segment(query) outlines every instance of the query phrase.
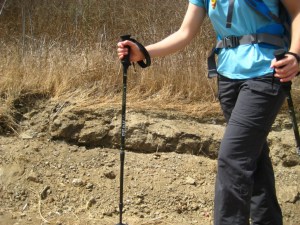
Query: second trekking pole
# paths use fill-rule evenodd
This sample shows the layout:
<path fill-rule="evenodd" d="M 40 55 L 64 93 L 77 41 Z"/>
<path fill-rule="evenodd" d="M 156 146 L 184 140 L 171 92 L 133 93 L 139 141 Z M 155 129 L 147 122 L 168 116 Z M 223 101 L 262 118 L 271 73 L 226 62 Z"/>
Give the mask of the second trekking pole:
<path fill-rule="evenodd" d="M 298 127 L 295 112 L 292 98 L 291 91 L 291 82 L 286 82 L 288 83 L 282 84 L 283 89 L 285 92 L 287 99 L 288 106 L 289 112 L 292 122 L 293 129 L 296 143 L 296 151 L 300 157 L 300 139 Z M 274 55 L 277 61 L 282 59 L 285 57 L 286 51 L 282 49 L 281 49 L 274 51 Z"/>

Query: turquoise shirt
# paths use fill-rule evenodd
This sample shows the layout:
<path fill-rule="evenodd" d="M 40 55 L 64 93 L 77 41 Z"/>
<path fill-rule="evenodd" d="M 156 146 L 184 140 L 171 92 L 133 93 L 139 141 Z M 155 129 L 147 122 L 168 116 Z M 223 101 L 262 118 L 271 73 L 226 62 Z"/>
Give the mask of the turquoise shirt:
<path fill-rule="evenodd" d="M 218 55 L 217 71 L 222 75 L 232 79 L 246 79 L 265 75 L 271 73 L 273 71 L 270 67 L 271 60 L 274 58 L 273 53 L 275 47 L 267 47 L 260 44 L 244 44 L 246 45 L 241 45 L 235 48 L 227 49 L 221 49 Z M 215 9 L 213 9 L 210 1 L 209 0 L 208 7 L 209 5 L 208 14 L 210 19 L 219 39 L 230 35 L 239 36 L 256 33 L 261 30 L 266 30 L 270 25 L 274 25 L 274 23 L 257 14 L 252 8 L 250 8 L 244 0 L 235 0 L 232 22 L 232 28 L 226 28 L 227 13 L 229 4 L 229 0 L 218 0 Z M 274 14 L 278 15 L 278 8 L 279 0 L 268 0 L 264 2 Z M 206 8 L 205 4 L 206 0 L 189 0 L 189 2 L 200 7 Z M 271 28 L 269 32 L 273 32 Z"/>

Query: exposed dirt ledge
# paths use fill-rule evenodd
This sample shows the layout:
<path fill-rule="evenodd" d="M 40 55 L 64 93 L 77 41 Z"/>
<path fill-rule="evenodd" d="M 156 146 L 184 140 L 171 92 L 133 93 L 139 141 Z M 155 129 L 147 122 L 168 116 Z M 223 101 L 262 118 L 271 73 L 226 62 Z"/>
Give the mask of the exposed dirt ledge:
<path fill-rule="evenodd" d="M 129 109 L 126 114 L 126 150 L 143 153 L 167 152 L 186 153 L 196 155 L 202 155 L 214 159 L 217 157 L 219 144 L 223 134 L 225 125 L 221 117 L 198 117 L 175 112 L 168 110 L 137 110 Z M 101 107 L 85 108 L 69 102 L 54 102 L 49 101 L 26 113 L 23 116 L 21 137 L 27 138 L 39 136 L 45 136 L 50 139 L 59 140 L 63 140 L 69 143 L 90 148 L 98 147 L 111 148 L 119 148 L 120 140 L 121 112 L 115 107 L 106 105 Z M 280 115 L 273 126 L 273 129 L 269 136 L 269 142 L 273 150 L 272 152 L 275 163 L 282 162 L 283 165 L 288 166 L 299 165 L 300 162 L 294 150 L 294 138 L 289 119 L 287 115 Z"/>

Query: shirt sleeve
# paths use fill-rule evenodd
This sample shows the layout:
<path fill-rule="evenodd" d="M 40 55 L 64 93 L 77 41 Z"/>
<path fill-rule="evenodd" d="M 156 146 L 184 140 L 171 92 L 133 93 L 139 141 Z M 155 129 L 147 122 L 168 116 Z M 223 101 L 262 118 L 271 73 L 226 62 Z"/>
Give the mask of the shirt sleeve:
<path fill-rule="evenodd" d="M 204 8 L 205 7 L 204 0 L 189 0 L 189 2 L 197 6 Z"/>

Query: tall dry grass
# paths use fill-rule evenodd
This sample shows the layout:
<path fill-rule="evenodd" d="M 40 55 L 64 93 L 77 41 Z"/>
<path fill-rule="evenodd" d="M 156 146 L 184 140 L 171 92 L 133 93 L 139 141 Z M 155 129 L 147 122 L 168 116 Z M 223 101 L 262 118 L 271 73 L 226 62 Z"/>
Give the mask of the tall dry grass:
<path fill-rule="evenodd" d="M 184 16 L 188 2 L 187 0 L 63 0 L 12 0 L 0 2 L 0 53 L 0 124 L 9 121 L 11 128 L 15 127 L 17 102 L 25 96 L 66 99 L 80 101 L 85 104 L 93 104 L 101 102 L 107 102 L 111 104 L 120 101 L 122 86 L 121 64 L 117 58 L 116 47 L 120 35 L 131 34 L 142 43 L 146 45 L 162 39 L 178 29 Z M 186 49 L 173 55 L 159 59 L 153 59 L 153 66 L 142 71 L 138 66 L 136 74 L 131 67 L 128 82 L 128 102 L 148 104 L 172 105 L 189 103 L 191 105 L 203 102 L 211 103 L 215 101 L 215 82 L 206 78 L 206 60 L 207 54 L 214 42 L 214 35 L 210 25 L 207 20 L 198 35 Z"/>

